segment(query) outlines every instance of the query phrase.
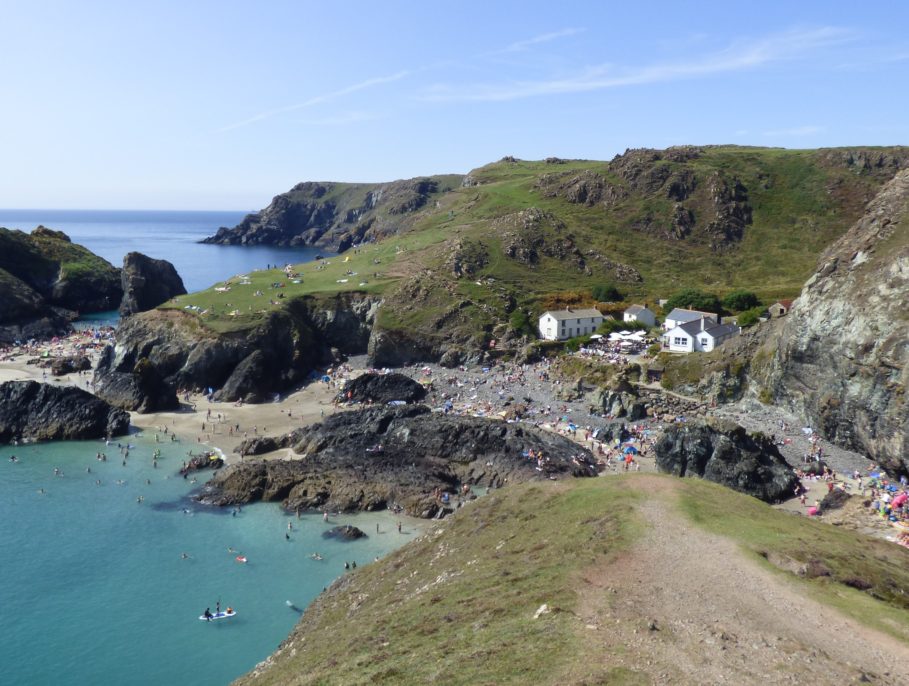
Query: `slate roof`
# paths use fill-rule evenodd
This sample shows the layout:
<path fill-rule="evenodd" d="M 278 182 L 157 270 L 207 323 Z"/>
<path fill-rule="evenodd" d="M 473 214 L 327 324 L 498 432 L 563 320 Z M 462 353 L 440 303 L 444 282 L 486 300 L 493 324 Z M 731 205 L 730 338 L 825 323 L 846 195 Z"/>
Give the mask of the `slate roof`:
<path fill-rule="evenodd" d="M 645 311 L 649 311 L 649 308 L 641 305 L 633 304 L 627 308 L 624 312 L 626 314 L 637 314 Z"/>
<path fill-rule="evenodd" d="M 666 319 L 685 323 L 694 321 L 698 321 L 706 316 L 714 319 L 718 316 L 713 313 L 703 312 L 678 308 L 674 308 L 667 316 Z"/>

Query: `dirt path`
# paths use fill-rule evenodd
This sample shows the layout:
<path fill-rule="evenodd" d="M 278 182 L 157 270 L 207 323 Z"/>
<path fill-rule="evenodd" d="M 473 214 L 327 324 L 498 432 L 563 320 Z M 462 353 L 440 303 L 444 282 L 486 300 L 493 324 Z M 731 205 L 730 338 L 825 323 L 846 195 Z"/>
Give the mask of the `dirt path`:
<path fill-rule="evenodd" d="M 674 510 L 672 489 L 653 479 L 652 496 L 638 511 L 649 523 L 649 531 L 628 554 L 607 565 L 587 572 L 580 612 L 586 635 L 593 643 L 593 654 L 612 656 L 610 666 L 647 672 L 656 684 L 792 684 L 909 683 L 909 647 L 894 638 L 871 629 L 799 593 L 797 584 L 749 559 L 732 541 L 697 529 Z"/>

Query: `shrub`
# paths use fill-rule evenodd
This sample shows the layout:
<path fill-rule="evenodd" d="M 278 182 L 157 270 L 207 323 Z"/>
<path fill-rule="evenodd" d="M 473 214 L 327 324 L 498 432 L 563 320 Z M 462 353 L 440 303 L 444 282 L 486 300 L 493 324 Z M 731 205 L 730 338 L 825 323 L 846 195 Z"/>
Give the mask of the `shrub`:
<path fill-rule="evenodd" d="M 753 292 L 742 290 L 738 290 L 729 293 L 722 299 L 722 305 L 730 310 L 739 312 L 753 308 L 761 304 L 757 297 Z"/>
<path fill-rule="evenodd" d="M 668 312 L 675 308 L 683 308 L 718 313 L 723 309 L 719 299 L 715 294 L 703 292 L 696 289 L 686 289 L 677 293 L 669 299 L 664 307 L 664 311 Z"/>
<path fill-rule="evenodd" d="M 509 320 L 509 325 L 512 330 L 519 334 L 526 335 L 532 335 L 536 333 L 535 329 L 527 313 L 520 309 L 515 309 L 512 313 Z"/>
<path fill-rule="evenodd" d="M 580 347 L 590 341 L 590 336 L 577 336 L 569 339 L 565 341 L 565 349 L 571 352 L 575 352 L 579 350 Z"/>
<path fill-rule="evenodd" d="M 744 328 L 752 326 L 758 322 L 763 311 L 763 307 L 759 306 L 740 313 L 736 318 L 737 325 Z"/>
<path fill-rule="evenodd" d="M 614 285 L 610 284 L 599 284 L 592 288 L 592 297 L 599 302 L 613 302 L 620 301 L 624 298 Z"/>

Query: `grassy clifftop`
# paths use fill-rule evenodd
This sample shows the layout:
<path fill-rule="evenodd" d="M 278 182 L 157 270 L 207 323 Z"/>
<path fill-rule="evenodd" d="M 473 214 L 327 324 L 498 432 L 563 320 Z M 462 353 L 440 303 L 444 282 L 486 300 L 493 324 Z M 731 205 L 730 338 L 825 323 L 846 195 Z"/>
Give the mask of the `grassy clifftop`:
<path fill-rule="evenodd" d="M 519 486 L 496 492 L 462 510 L 436 530 L 381 561 L 346 576 L 314 602 L 293 633 L 274 656 L 238 684 L 362 684 L 373 683 L 520 684 L 594 684 L 713 683 L 732 677 L 747 682 L 850 683 L 862 674 L 887 671 L 909 647 L 909 600 L 899 591 L 909 583 L 909 552 L 896 546 L 778 511 L 756 500 L 709 483 L 649 474 Z M 826 629 L 835 624 L 840 640 Z"/>
<path fill-rule="evenodd" d="M 700 287 L 722 294 L 743 287 L 767 299 L 795 296 L 812 270 L 819 254 L 860 216 L 865 205 L 895 172 L 909 163 L 909 148 L 863 148 L 803 150 L 709 146 L 629 151 L 608 162 L 568 160 L 524 161 L 508 158 L 470 172 L 459 185 L 454 177 L 396 183 L 396 196 L 385 186 L 302 184 L 274 201 L 284 218 L 304 213 L 311 228 L 314 209 L 362 200 L 370 215 L 365 218 L 351 209 L 343 257 L 303 266 L 301 284 L 291 283 L 278 272 L 259 274 L 265 286 L 284 281 L 284 298 L 329 291 L 364 290 L 386 294 L 382 326 L 421 330 L 428 335 L 441 329 L 462 339 L 487 334 L 517 306 L 536 312 L 570 291 L 587 294 L 594 285 L 612 282 L 631 300 L 653 300 L 685 287 Z M 250 319 L 274 306 L 232 291 L 229 298 L 207 293 L 181 300 L 180 306 L 193 305 L 209 312 L 206 321 L 214 328 L 235 328 L 238 316 Z M 279 223 L 286 239 L 293 243 L 293 223 L 266 220 L 267 209 L 251 224 L 234 229 L 229 240 L 262 239 Z M 297 238 L 313 237 L 308 227 Z"/>

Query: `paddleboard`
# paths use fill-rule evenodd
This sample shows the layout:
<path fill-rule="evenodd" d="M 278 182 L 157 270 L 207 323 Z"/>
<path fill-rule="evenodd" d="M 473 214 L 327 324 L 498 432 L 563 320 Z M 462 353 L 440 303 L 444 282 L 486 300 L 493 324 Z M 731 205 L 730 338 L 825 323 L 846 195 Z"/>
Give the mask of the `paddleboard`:
<path fill-rule="evenodd" d="M 234 617 L 238 613 L 235 611 L 231 611 L 230 613 L 224 612 L 213 613 L 211 617 L 207 618 L 203 615 L 199 617 L 199 620 L 204 621 L 211 621 L 221 619 L 230 618 Z"/>

